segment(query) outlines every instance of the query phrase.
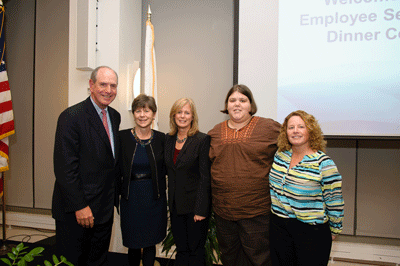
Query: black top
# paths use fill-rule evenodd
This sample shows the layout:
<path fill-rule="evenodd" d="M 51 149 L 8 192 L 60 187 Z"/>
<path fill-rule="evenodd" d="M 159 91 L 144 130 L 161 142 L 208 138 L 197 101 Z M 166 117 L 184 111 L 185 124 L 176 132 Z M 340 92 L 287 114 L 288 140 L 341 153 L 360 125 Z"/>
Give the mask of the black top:
<path fill-rule="evenodd" d="M 165 157 L 168 175 L 168 195 L 170 210 L 175 207 L 178 214 L 185 214 L 192 213 L 206 217 L 209 215 L 211 201 L 210 186 L 211 188 L 209 151 L 210 147 L 210 135 L 199 132 L 194 135 L 188 137 L 176 159 L 176 163 L 174 163 L 174 155 L 175 151 L 176 135 L 172 136 L 167 134 L 165 146 Z"/>
<path fill-rule="evenodd" d="M 154 129 L 154 135 L 150 144 L 145 146 L 147 157 L 149 158 L 152 176 L 152 180 L 153 194 L 155 199 L 162 197 L 166 197 L 165 193 L 166 189 L 166 170 L 164 160 L 164 150 L 165 134 Z M 141 146 L 137 142 L 127 141 L 127 138 L 131 139 L 132 137 L 131 129 L 127 129 L 119 131 L 120 141 L 126 145 L 121 147 L 120 160 L 121 178 L 119 181 L 119 189 L 120 195 L 126 199 L 129 199 L 129 185 L 131 181 L 133 157 L 137 149 L 137 146 Z"/>

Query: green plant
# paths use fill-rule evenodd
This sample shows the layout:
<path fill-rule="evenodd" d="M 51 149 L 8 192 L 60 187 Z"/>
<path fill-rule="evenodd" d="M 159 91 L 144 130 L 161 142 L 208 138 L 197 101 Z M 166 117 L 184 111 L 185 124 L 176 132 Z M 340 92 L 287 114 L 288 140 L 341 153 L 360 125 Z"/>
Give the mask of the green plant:
<path fill-rule="evenodd" d="M 214 264 L 212 263 L 217 263 L 220 261 L 221 253 L 218 243 L 216 235 L 216 226 L 215 221 L 214 214 L 212 211 L 210 216 L 209 223 L 209 227 L 205 246 L 206 254 L 206 260 L 207 266 L 211 266 Z M 167 256 L 170 251 L 175 244 L 172 233 L 171 228 L 171 226 L 169 226 L 166 237 L 162 243 L 163 247 L 162 252 L 165 252 Z M 171 254 L 171 258 L 174 253 L 175 253 L 175 249 Z"/>
<path fill-rule="evenodd" d="M 16 265 L 19 266 L 23 266 L 27 265 L 28 262 L 32 262 L 36 256 L 42 256 L 41 252 L 45 251 L 43 247 L 37 247 L 28 252 L 25 250 L 29 248 L 27 246 L 26 248 L 22 242 L 15 247 L 13 247 L 10 253 L 6 253 L 9 258 L 9 259 L 5 258 L 1 258 L 0 260 L 10 266 Z M 67 264 L 65 265 L 73 266 L 73 264 L 67 261 L 65 257 L 61 256 L 59 261 L 58 257 L 54 255 L 52 257 L 54 264 L 54 266 L 62 264 Z M 46 260 L 44 262 L 45 266 L 52 266 L 53 264 Z"/>

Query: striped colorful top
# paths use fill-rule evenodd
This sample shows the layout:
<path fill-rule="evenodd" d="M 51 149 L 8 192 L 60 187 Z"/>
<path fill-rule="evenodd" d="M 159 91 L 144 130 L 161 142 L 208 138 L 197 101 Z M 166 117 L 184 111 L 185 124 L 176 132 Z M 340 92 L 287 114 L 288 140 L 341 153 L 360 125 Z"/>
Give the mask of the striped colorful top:
<path fill-rule="evenodd" d="M 310 155 L 306 155 L 297 165 L 289 169 L 292 153 L 291 149 L 290 151 L 277 152 L 274 158 L 274 162 L 269 176 L 271 200 L 273 213 L 283 218 L 295 218 L 302 222 L 314 225 L 329 222 L 330 228 L 333 235 L 339 234 L 342 230 L 342 225 L 344 214 L 344 201 L 342 195 L 342 178 L 337 169 L 336 165 L 324 152 L 320 151 Z"/>

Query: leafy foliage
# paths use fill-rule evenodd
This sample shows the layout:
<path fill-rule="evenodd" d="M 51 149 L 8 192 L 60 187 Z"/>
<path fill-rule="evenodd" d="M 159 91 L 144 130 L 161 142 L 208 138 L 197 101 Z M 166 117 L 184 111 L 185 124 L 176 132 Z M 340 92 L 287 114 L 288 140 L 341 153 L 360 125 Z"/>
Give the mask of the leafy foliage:
<path fill-rule="evenodd" d="M 218 243 L 216 235 L 216 226 L 215 221 L 214 214 L 215 213 L 211 212 L 209 223 L 209 227 L 205 246 L 206 256 L 206 262 L 207 266 L 211 266 L 215 263 L 218 263 L 220 261 L 221 253 Z M 166 237 L 162 243 L 163 247 L 162 251 L 168 256 L 170 251 L 175 244 L 172 233 L 171 226 L 169 226 Z M 175 253 L 175 249 L 171 254 L 171 258 L 174 253 Z"/>
<path fill-rule="evenodd" d="M 13 247 L 10 253 L 6 253 L 9 259 L 5 258 L 1 258 L 0 260 L 4 262 L 6 265 L 13 266 L 13 265 L 20 266 L 24 266 L 28 265 L 28 262 L 32 262 L 36 256 L 42 256 L 41 252 L 45 251 L 43 247 L 37 247 L 28 252 L 26 251 L 28 248 L 27 246 L 26 248 L 22 242 L 15 247 Z M 66 257 L 61 256 L 59 261 L 58 257 L 54 255 L 52 257 L 55 266 L 62 264 L 65 264 L 69 266 L 73 266 L 73 264 L 67 261 Z M 53 266 L 53 264 L 46 260 L 44 262 L 45 266 Z"/>

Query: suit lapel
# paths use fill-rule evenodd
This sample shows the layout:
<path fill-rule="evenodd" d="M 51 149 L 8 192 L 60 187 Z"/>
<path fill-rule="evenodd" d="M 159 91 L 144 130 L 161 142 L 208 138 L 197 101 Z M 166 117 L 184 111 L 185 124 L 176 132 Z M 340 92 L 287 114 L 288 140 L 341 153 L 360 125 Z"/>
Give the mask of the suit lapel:
<path fill-rule="evenodd" d="M 185 154 L 188 147 L 193 140 L 193 136 L 189 136 L 191 137 L 188 137 L 183 146 L 177 157 L 176 164 L 175 163 L 176 168 L 178 166 L 183 155 Z"/>

